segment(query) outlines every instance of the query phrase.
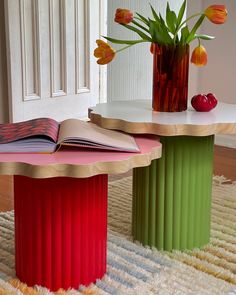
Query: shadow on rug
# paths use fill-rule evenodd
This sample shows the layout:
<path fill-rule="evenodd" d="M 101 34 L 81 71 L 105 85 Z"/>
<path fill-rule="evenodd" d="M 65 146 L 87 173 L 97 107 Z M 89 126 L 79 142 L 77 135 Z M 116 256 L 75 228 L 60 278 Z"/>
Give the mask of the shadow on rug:
<path fill-rule="evenodd" d="M 45 295 L 54 294 L 61 295 L 68 294 L 72 295 L 83 294 L 90 295 L 97 294 L 106 295 L 133 294 L 144 295 L 161 294 L 165 295 L 172 294 L 210 294 L 214 295 L 221 294 L 236 294 L 236 269 L 236 184 L 227 182 L 222 178 L 215 178 L 213 188 L 212 222 L 211 231 L 211 243 L 200 250 L 182 252 L 176 251 L 171 253 L 161 252 L 154 249 L 149 249 L 132 242 L 131 233 L 131 177 L 109 183 L 109 199 L 108 222 L 109 226 L 108 243 L 108 260 L 107 273 L 103 279 L 88 287 L 81 287 L 77 290 L 59 291 L 55 293 L 41 287 L 30 288 L 15 279 L 14 262 L 14 212 L 0 213 L 0 295 L 40 294 Z"/>

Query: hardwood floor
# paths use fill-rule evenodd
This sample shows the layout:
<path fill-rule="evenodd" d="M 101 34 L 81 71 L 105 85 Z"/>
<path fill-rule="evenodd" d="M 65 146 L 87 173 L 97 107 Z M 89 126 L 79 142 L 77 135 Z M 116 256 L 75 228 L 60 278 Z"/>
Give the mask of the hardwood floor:
<path fill-rule="evenodd" d="M 214 155 L 214 174 L 217 175 L 223 175 L 227 178 L 232 180 L 236 180 L 236 149 L 229 148 L 217 146 L 215 146 Z"/>
<path fill-rule="evenodd" d="M 13 209 L 13 177 L 11 176 L 7 176 L 3 175 L 5 176 L 0 176 L 0 211 L 8 211 Z"/>
<path fill-rule="evenodd" d="M 214 175 L 223 175 L 227 178 L 236 181 L 236 149 L 227 148 L 225 147 L 215 146 L 214 155 Z M 9 176 L 0 176 L 0 211 L 8 211 L 13 209 L 13 177 Z M 131 174 L 130 172 L 122 175 L 113 175 L 108 178 L 111 180 L 116 180 Z"/>

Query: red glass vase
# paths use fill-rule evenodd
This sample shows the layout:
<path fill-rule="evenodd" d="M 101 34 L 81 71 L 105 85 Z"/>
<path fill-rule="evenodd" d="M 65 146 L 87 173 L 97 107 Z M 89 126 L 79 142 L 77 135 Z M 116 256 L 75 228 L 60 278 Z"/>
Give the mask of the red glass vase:
<path fill-rule="evenodd" d="M 158 45 L 156 42 L 153 46 L 153 89 L 152 106 L 154 111 L 165 112 L 178 112 L 183 111 L 187 109 L 188 87 L 189 56 L 189 45 L 179 46 L 181 45 Z"/>

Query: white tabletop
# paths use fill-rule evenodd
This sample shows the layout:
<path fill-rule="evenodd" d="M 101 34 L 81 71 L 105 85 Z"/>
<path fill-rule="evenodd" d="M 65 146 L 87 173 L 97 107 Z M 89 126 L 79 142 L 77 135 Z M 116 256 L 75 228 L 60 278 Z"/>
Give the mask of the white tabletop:
<path fill-rule="evenodd" d="M 215 134 L 226 133 L 224 134 L 236 133 L 236 104 L 218 103 L 216 108 L 208 112 L 197 112 L 190 106 L 187 111 L 170 113 L 166 112 L 156 112 L 152 111 L 151 100 L 134 100 L 132 101 L 118 101 L 107 103 L 99 104 L 91 108 L 92 110 L 89 115 L 92 122 L 97 124 L 104 128 L 121 130 L 130 133 L 147 133 L 167 136 L 182 135 L 203 136 Z"/>

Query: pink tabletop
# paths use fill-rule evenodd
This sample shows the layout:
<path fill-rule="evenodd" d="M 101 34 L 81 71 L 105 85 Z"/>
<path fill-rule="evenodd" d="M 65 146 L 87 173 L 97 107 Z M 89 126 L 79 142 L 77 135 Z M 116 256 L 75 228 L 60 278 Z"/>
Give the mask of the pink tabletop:
<path fill-rule="evenodd" d="M 23 175 L 38 178 L 42 178 L 63 176 L 78 177 L 88 177 L 99 174 L 118 173 L 126 172 L 130 169 L 137 167 L 146 166 L 150 164 L 153 159 L 160 158 L 161 154 L 161 145 L 159 142 L 157 137 L 150 136 L 148 137 L 136 136 L 135 139 L 140 149 L 139 153 L 116 152 L 103 150 L 74 148 L 67 148 L 51 154 L 0 154 L 0 174 L 11 175 Z"/>

